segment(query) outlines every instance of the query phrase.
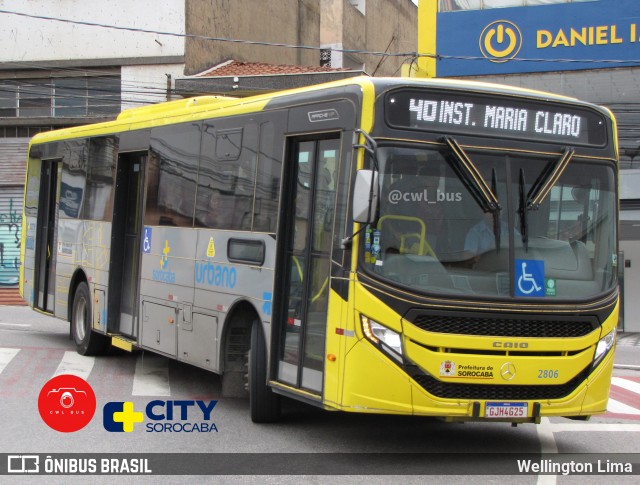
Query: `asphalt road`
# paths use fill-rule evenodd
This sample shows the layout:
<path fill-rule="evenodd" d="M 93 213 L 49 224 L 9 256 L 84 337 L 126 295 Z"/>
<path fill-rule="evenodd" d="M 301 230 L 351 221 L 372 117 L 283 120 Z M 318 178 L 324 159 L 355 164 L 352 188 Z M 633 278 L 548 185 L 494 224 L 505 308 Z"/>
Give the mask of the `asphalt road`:
<path fill-rule="evenodd" d="M 97 416 L 83 429 L 73 433 L 60 433 L 48 427 L 39 416 L 37 397 L 44 383 L 65 365 L 75 365 L 80 372 L 88 365 L 85 359 L 77 360 L 66 323 L 31 311 L 25 307 L 4 307 L 0 309 L 0 349 L 15 349 L 14 356 L 0 373 L 0 461 L 7 454 L 26 454 L 95 453 L 94 458 L 150 455 L 157 473 L 208 473 L 215 476 L 101 477 L 105 480 L 122 482 L 187 483 L 215 482 L 244 483 L 388 483 L 391 479 L 405 483 L 468 483 L 468 475 L 474 475 L 474 483 L 637 483 L 637 476 L 604 474 L 573 476 L 518 473 L 516 459 L 548 457 L 609 460 L 614 463 L 632 460 L 640 463 L 640 395 L 621 387 L 612 387 L 612 394 L 627 413 L 611 412 L 585 423 L 558 418 L 544 419 L 541 425 L 510 426 L 504 423 L 479 423 L 451 424 L 431 419 L 327 412 L 287 400 L 283 420 L 275 425 L 254 425 L 250 420 L 247 400 L 221 398 L 219 377 L 200 369 L 146 353 L 117 353 L 92 360 L 86 378 L 97 395 Z M 104 429 L 102 411 L 106 402 L 132 402 L 134 409 L 144 411 L 151 401 L 198 401 L 218 401 L 211 414 L 217 430 L 210 432 L 157 432 L 137 423 L 132 433 L 109 433 Z M 619 386 L 640 385 L 640 335 L 622 335 L 617 345 L 615 377 Z M 81 477 L 47 477 L 48 483 L 67 483 Z M 144 387 L 138 379 L 145 369 L 151 382 L 160 387 Z M 42 481 L 45 477 L 32 477 L 29 481 Z"/>

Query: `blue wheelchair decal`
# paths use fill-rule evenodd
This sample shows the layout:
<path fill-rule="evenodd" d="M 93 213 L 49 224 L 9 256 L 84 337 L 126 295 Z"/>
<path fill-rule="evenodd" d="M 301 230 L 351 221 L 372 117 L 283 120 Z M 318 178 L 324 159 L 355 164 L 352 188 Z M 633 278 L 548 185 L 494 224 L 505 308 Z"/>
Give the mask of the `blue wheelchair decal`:
<path fill-rule="evenodd" d="M 144 253 L 150 253 L 151 251 L 152 232 L 152 228 L 148 227 L 144 227 L 143 245 L 142 243 Z"/>
<path fill-rule="evenodd" d="M 544 260 L 525 260 L 515 259 L 515 296 L 545 296 L 545 283 Z"/>

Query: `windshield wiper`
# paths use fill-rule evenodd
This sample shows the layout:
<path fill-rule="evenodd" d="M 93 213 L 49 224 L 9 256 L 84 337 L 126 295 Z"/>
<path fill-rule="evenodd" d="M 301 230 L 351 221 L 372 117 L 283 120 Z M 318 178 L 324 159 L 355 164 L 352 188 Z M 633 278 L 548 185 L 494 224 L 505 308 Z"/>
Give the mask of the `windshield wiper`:
<path fill-rule="evenodd" d="M 450 137 L 444 137 L 444 140 L 450 148 L 453 155 L 453 159 L 456 163 L 451 166 L 484 212 L 496 212 L 502 209 L 495 194 L 489 187 L 477 168 L 456 140 Z"/>
<path fill-rule="evenodd" d="M 530 210 L 537 210 L 555 185 L 567 167 L 575 152 L 573 148 L 566 148 L 562 156 L 554 163 L 549 163 L 541 173 L 525 196 L 525 180 L 524 171 L 521 167 L 519 175 L 519 191 L 520 205 L 519 209 L 521 226 L 521 232 L 523 244 L 526 251 L 528 248 L 528 231 L 527 212 Z"/>
<path fill-rule="evenodd" d="M 529 210 L 537 210 L 542 202 L 544 200 L 565 170 L 574 154 L 576 150 L 567 148 L 561 158 L 555 164 L 549 163 L 545 169 L 540 175 L 531 188 L 527 197 L 527 203 L 526 208 Z"/>
<path fill-rule="evenodd" d="M 501 231 L 499 214 L 501 209 L 499 202 L 496 195 L 497 191 L 497 180 L 495 168 L 492 169 L 492 186 L 490 188 L 475 165 L 463 149 L 456 140 L 450 137 L 444 137 L 444 140 L 451 150 L 454 162 L 451 166 L 467 188 L 484 213 L 491 212 L 493 217 L 493 229 L 495 240 L 495 247 L 498 253 L 500 249 Z"/>
<path fill-rule="evenodd" d="M 500 252 L 501 236 L 501 224 L 499 215 L 500 209 L 493 211 L 493 229 L 495 241 L 496 254 Z M 492 181 L 491 185 L 492 193 L 495 194 L 497 193 L 497 177 L 495 168 L 492 168 Z"/>

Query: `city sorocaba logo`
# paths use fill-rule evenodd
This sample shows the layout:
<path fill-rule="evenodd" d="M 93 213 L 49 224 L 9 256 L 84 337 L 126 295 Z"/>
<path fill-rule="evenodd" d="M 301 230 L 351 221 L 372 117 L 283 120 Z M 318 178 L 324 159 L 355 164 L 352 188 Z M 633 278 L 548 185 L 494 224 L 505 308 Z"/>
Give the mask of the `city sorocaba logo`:
<path fill-rule="evenodd" d="M 50 379 L 41 389 L 38 399 L 38 408 L 43 421 L 54 430 L 62 432 L 75 432 L 85 427 L 94 416 L 96 408 L 96 399 L 94 391 L 88 383 L 83 379 L 74 375 L 64 374 Z"/>

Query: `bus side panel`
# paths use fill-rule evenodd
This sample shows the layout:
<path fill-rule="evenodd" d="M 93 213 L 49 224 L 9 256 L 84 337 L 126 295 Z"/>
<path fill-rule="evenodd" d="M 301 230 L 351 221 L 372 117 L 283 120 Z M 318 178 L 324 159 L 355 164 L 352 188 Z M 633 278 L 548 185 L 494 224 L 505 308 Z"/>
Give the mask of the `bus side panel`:
<path fill-rule="evenodd" d="M 236 304 L 242 301 L 248 301 L 258 314 L 259 318 L 265 326 L 271 323 L 274 266 L 275 262 L 275 240 L 267 234 L 223 231 L 214 231 L 203 229 L 199 231 L 195 260 L 195 291 L 194 308 L 202 309 L 209 313 L 215 312 L 219 316 L 217 332 L 214 340 L 208 340 L 208 344 L 214 351 L 224 343 L 225 330 L 232 323 L 229 319 Z M 192 336 L 189 329 L 181 329 L 179 337 L 180 356 L 189 351 L 189 342 L 195 343 L 199 338 L 194 327 Z M 219 371 L 223 366 L 221 359 L 231 357 L 220 352 L 213 357 L 218 360 L 214 370 Z M 264 336 L 269 339 L 270 329 L 265 328 Z M 245 355 L 238 355 L 233 358 L 244 359 Z M 262 252 L 263 258 L 253 257 Z"/>
<path fill-rule="evenodd" d="M 195 230 L 189 228 L 163 227 L 154 227 L 144 226 L 145 231 L 140 278 L 141 321 L 139 341 L 143 347 L 177 358 L 177 327 L 179 304 L 192 303 L 194 294 L 194 263 L 193 259 Z"/>

